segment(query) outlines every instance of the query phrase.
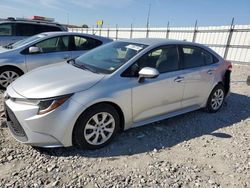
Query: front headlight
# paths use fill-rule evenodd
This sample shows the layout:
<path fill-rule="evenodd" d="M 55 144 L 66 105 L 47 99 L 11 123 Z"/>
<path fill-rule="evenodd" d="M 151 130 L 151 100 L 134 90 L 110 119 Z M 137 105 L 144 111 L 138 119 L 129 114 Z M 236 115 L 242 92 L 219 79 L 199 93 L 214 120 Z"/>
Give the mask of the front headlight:
<path fill-rule="evenodd" d="M 12 99 L 13 101 L 21 103 L 29 104 L 31 105 L 35 105 L 39 107 L 38 113 L 36 114 L 40 115 L 45 114 L 59 107 L 60 106 L 70 98 L 73 94 L 67 94 L 69 95 L 65 95 L 51 98 L 41 99 Z"/>

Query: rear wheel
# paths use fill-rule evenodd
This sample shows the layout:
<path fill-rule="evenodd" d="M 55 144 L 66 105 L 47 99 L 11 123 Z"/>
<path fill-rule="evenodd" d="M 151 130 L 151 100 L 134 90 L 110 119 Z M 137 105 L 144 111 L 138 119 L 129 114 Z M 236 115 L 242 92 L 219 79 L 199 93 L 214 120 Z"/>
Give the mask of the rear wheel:
<path fill-rule="evenodd" d="M 73 141 L 76 146 L 82 149 L 97 149 L 102 147 L 108 144 L 113 138 L 117 132 L 118 129 L 120 125 L 119 116 L 115 108 L 110 105 L 106 104 L 101 104 L 94 106 L 89 109 L 80 116 L 74 128 L 73 135 Z"/>
<path fill-rule="evenodd" d="M 19 69 L 12 67 L 5 67 L 1 69 L 0 70 L 0 89 L 6 89 L 8 85 L 9 85 L 15 80 L 23 74 Z"/>
<path fill-rule="evenodd" d="M 207 102 L 207 104 L 206 108 L 208 112 L 213 113 L 217 112 L 222 106 L 224 101 L 225 94 L 225 90 L 223 86 L 224 85 L 218 84 L 212 91 Z"/>

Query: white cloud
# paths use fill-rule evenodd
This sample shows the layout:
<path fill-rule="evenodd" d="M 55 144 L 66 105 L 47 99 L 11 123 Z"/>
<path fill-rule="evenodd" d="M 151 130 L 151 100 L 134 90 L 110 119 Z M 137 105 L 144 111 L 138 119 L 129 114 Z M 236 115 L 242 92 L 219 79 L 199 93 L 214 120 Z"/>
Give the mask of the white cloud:
<path fill-rule="evenodd" d="M 22 13 L 22 9 L 6 5 L 0 5 L 0 11 L 1 9 L 0 13 L 0 17 L 6 17 L 6 15 L 11 16 L 13 13 L 18 14 L 18 13 L 20 14 Z"/>

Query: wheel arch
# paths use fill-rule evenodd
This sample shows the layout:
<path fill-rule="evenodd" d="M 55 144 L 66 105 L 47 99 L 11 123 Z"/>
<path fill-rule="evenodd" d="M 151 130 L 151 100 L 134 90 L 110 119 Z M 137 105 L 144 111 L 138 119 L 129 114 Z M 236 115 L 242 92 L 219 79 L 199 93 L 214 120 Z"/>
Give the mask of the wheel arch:
<path fill-rule="evenodd" d="M 22 76 L 24 73 L 24 71 L 20 68 L 14 65 L 4 65 L 0 67 L 0 70 L 9 68 L 10 69 L 15 69 L 19 71 L 19 74 L 20 72 Z"/>
<path fill-rule="evenodd" d="M 118 131 L 120 132 L 124 130 L 124 115 L 120 107 L 116 103 L 108 101 L 103 101 L 101 102 L 97 102 L 93 104 L 92 104 L 86 108 L 85 109 L 85 110 L 80 113 L 77 118 L 72 129 L 71 138 L 71 145 L 75 145 L 76 144 L 74 138 L 74 134 L 75 128 L 77 124 L 80 119 L 81 116 L 93 107 L 97 105 L 104 104 L 112 106 L 117 112 L 120 118 L 120 126 L 118 127 Z"/>
<path fill-rule="evenodd" d="M 101 101 L 103 102 L 99 102 L 92 104 L 89 106 L 81 113 L 80 114 L 77 119 L 75 123 L 76 125 L 76 123 L 82 114 L 83 114 L 87 111 L 94 106 L 102 104 L 107 104 L 115 108 L 115 109 L 118 113 L 120 118 L 120 127 L 119 127 L 120 129 L 118 130 L 123 131 L 124 129 L 125 121 L 124 114 L 120 106 L 117 104 L 113 102 L 109 101 Z"/>

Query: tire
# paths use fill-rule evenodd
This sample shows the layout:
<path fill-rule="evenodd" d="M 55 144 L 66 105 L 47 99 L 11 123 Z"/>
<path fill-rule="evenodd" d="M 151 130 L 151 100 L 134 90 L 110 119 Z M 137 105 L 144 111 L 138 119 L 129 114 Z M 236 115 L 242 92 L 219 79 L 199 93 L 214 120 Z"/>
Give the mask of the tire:
<path fill-rule="evenodd" d="M 9 85 L 15 80 L 23 74 L 23 72 L 18 69 L 14 67 L 4 67 L 0 69 L 0 89 L 5 90 L 7 87 Z"/>
<path fill-rule="evenodd" d="M 114 137 L 119 129 L 120 125 L 120 121 L 118 112 L 116 111 L 114 107 L 108 104 L 99 104 L 92 107 L 82 114 L 78 119 L 75 125 L 73 132 L 73 144 L 77 147 L 81 149 L 97 149 L 101 148 L 109 143 Z"/>
<path fill-rule="evenodd" d="M 218 111 L 223 105 L 225 97 L 225 90 L 222 84 L 219 84 L 215 86 L 210 95 L 207 102 L 206 111 L 208 111 L 210 113 L 214 113 Z"/>

